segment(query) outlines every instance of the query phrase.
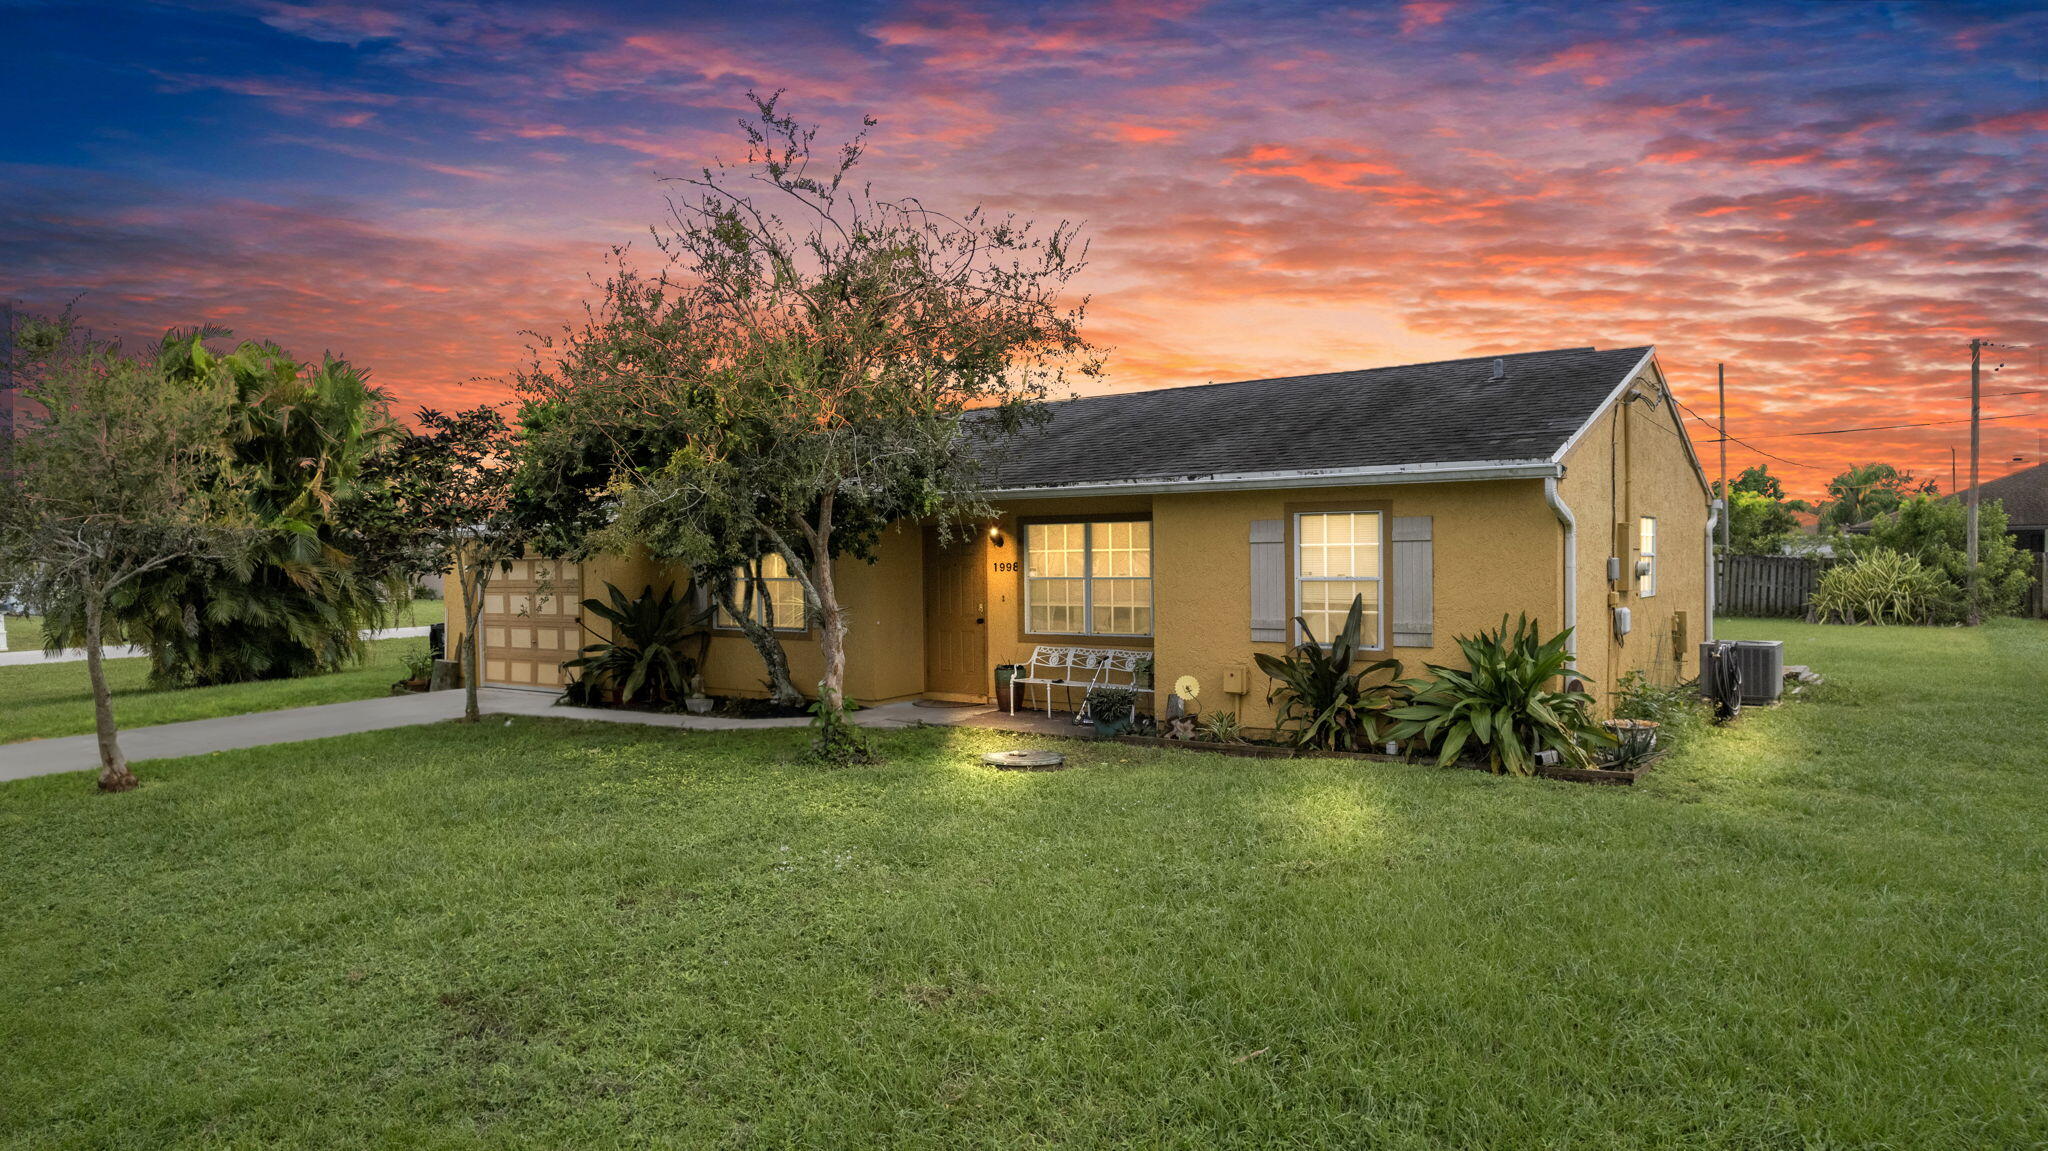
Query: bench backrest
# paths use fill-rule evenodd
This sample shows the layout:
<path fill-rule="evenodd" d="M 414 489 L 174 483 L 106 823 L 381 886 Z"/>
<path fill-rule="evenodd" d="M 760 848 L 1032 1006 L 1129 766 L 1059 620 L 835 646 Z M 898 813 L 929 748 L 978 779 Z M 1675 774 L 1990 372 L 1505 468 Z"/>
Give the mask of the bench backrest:
<path fill-rule="evenodd" d="M 1134 687 L 1139 663 L 1150 658 L 1148 653 L 1126 649 L 1038 646 L 1025 666 L 1024 679 L 1063 679 L 1069 682 L 1108 686 Z"/>

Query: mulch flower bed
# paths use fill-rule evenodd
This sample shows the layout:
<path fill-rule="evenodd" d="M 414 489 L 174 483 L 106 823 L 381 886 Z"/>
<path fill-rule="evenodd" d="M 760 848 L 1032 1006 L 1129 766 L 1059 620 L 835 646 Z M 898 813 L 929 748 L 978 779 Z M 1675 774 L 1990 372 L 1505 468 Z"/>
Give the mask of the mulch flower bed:
<path fill-rule="evenodd" d="M 1394 763 L 1432 763 L 1426 758 L 1363 752 L 1301 751 L 1290 745 L 1258 742 L 1234 743 L 1168 739 L 1162 737 L 1125 735 L 1117 738 L 1117 742 L 1136 746 L 1162 748 L 1257 759 L 1287 759 L 1308 756 Z M 1542 765 L 1535 773 L 1541 777 L 1563 781 L 1611 785 L 1631 785 L 1648 772 L 1654 763 L 1654 759 L 1630 770 L 1589 769 Z M 1456 766 L 1477 770 L 1488 770 L 1483 760 L 1463 759 Z"/>

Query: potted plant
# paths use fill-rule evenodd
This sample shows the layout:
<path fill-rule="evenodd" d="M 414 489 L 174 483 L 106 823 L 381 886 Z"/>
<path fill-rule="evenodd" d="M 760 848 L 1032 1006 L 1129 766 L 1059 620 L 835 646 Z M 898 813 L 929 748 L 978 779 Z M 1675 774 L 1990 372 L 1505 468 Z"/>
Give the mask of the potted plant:
<path fill-rule="evenodd" d="M 1094 726 L 1095 737 L 1103 739 L 1110 739 L 1122 734 L 1133 724 L 1135 717 L 1136 692 L 1131 688 L 1116 686 L 1098 686 L 1090 689 L 1085 701 L 1086 711 Z"/>
<path fill-rule="evenodd" d="M 1603 725 L 1614 741 L 1621 755 L 1633 761 L 1647 756 L 1656 749 L 1660 730 L 1659 722 L 1643 719 L 1615 719 L 1603 721 Z"/>
<path fill-rule="evenodd" d="M 427 691 L 436 660 L 428 649 L 404 655 L 402 661 L 406 669 L 405 678 L 391 684 L 391 694 L 398 695 Z"/>
<path fill-rule="evenodd" d="M 997 697 L 998 701 L 1007 699 L 1010 684 L 1018 673 L 1020 665 L 1012 663 L 996 664 L 994 671 L 994 677 Z"/>

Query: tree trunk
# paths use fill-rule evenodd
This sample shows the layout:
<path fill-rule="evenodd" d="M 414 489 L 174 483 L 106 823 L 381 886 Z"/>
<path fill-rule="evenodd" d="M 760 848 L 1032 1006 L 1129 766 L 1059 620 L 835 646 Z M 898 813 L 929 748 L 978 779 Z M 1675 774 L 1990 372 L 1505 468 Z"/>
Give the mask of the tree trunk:
<path fill-rule="evenodd" d="M 774 631 L 740 610 L 733 600 L 730 582 L 720 573 L 707 576 L 707 586 L 718 609 L 728 618 L 734 621 L 762 659 L 767 671 L 771 702 L 784 707 L 803 707 L 805 698 L 792 682 L 786 653 Z"/>
<path fill-rule="evenodd" d="M 821 547 L 812 565 L 812 582 L 817 593 L 820 622 L 820 650 L 823 666 L 820 694 L 827 706 L 836 710 L 844 707 L 844 683 L 846 668 L 845 634 L 846 628 L 843 611 L 837 599 L 833 563 L 828 549 Z"/>
<path fill-rule="evenodd" d="M 101 764 L 98 786 L 102 791 L 119 792 L 133 789 L 140 783 L 130 770 L 119 745 L 111 700 L 103 663 L 103 601 L 98 591 L 88 591 L 85 597 L 85 624 L 86 662 L 93 696 L 96 732 Z"/>
<path fill-rule="evenodd" d="M 476 724 L 480 719 L 479 684 L 482 661 L 482 638 L 480 626 L 484 597 L 490 577 L 490 564 L 475 563 L 467 581 L 465 611 L 467 622 L 462 654 L 465 700 L 463 721 Z"/>

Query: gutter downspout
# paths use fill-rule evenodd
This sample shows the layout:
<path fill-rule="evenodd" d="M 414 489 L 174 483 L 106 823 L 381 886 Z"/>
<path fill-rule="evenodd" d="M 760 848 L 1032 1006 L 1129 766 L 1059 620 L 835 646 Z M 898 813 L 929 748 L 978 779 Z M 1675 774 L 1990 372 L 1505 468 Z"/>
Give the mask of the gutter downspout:
<path fill-rule="evenodd" d="M 1714 639 L 1714 623 L 1717 606 L 1717 589 L 1715 546 L 1716 525 L 1723 513 L 1723 500 L 1715 499 L 1709 502 L 1709 515 L 1706 522 L 1706 566 L 1705 570 L 1706 610 L 1703 633 L 1704 640 L 1711 643 Z"/>
<path fill-rule="evenodd" d="M 1565 628 L 1570 632 L 1568 647 L 1571 663 L 1575 666 L 1578 646 L 1576 628 L 1577 587 L 1576 522 L 1572 511 L 1559 495 L 1557 476 L 1544 478 L 1544 494 L 1547 502 L 1564 529 L 1564 557 L 1563 561 L 1564 599 L 1563 607 Z"/>

